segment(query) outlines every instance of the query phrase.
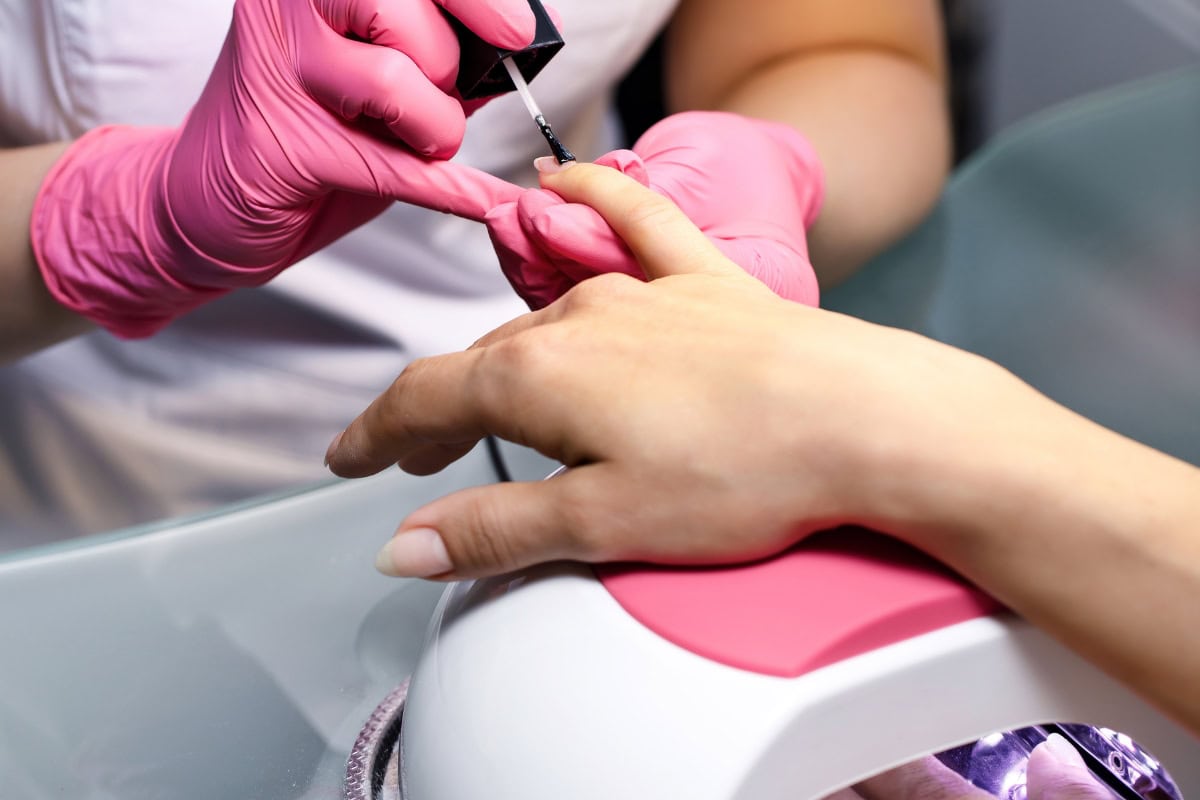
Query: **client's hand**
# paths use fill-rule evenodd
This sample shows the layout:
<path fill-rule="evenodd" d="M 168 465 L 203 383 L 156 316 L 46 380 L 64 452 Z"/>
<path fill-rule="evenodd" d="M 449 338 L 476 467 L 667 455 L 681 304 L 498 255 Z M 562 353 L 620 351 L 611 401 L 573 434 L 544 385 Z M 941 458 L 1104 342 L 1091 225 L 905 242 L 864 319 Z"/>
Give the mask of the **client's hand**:
<path fill-rule="evenodd" d="M 397 463 L 413 474 L 433 473 L 467 452 L 487 433 L 531 446 L 576 468 L 550 481 L 494 485 L 456 492 L 412 513 L 381 557 L 380 568 L 392 574 L 441 577 L 485 575 L 552 559 L 717 562 L 764 556 L 817 529 L 855 521 L 893 532 L 917 521 L 895 483 L 896 470 L 914 478 L 951 450 L 971 452 L 975 430 L 954 421 L 979 416 L 1020 394 L 1009 375 L 992 364 L 920 337 L 782 300 L 728 259 L 667 199 L 614 170 L 582 163 L 547 178 L 547 185 L 567 200 L 593 207 L 630 248 L 652 283 L 609 274 L 585 281 L 546 309 L 523 316 L 486 336 L 466 352 L 414 362 L 330 447 L 327 463 L 338 476 L 365 476 Z"/>
<path fill-rule="evenodd" d="M 809 143 L 792 127 L 730 113 L 693 111 L 672 115 L 649 129 L 630 150 L 616 151 L 599 158 L 596 163 L 616 168 L 676 203 L 724 254 L 782 297 L 811 305 L 818 304 L 817 280 L 809 262 L 805 231 L 818 214 L 824 188 L 822 167 Z M 530 190 L 516 202 L 499 206 L 487 215 L 488 226 L 503 269 L 511 284 L 533 309 L 543 307 L 586 278 L 605 272 L 642 276 L 635 257 L 601 216 L 586 205 L 568 203 L 552 191 Z"/>
<path fill-rule="evenodd" d="M 458 60 L 457 40 L 438 6 L 428 0 L 237 0 L 229 33 L 204 91 L 180 129 L 101 126 L 72 144 L 44 181 L 32 215 L 31 242 L 48 289 L 62 305 L 124 337 L 147 336 L 182 313 L 233 288 L 257 285 L 379 214 L 395 199 L 479 219 L 497 204 L 518 197 L 519 189 L 485 174 L 443 161 L 458 149 L 465 127 L 465 110 L 453 90 Z M 520 47 L 532 39 L 535 22 L 526 0 L 443 2 L 484 38 L 508 49 Z"/>

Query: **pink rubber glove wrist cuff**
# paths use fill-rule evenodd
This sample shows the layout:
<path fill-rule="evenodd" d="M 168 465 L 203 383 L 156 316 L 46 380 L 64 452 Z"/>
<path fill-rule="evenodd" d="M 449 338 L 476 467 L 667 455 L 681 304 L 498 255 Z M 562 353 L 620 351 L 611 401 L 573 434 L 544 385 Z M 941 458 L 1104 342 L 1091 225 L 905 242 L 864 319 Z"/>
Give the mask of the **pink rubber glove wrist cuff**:
<path fill-rule="evenodd" d="M 181 314 L 229 291 L 222 287 L 205 287 L 186 284 L 173 276 L 185 264 L 189 273 L 233 269 L 197 253 L 178 229 L 165 198 L 166 165 L 176 142 L 176 129 L 105 126 L 90 131 L 76 141 L 50 170 L 35 199 L 30 230 L 33 253 L 49 292 L 60 304 L 125 339 L 150 336 Z"/>
<path fill-rule="evenodd" d="M 825 197 L 826 182 L 823 164 L 808 138 L 794 128 L 783 123 L 761 122 L 763 127 L 769 129 L 771 136 L 795 156 L 795 164 L 802 165 L 808 180 L 800 184 L 808 194 L 804 219 L 804 227 L 806 231 L 812 227 L 821 212 Z"/>

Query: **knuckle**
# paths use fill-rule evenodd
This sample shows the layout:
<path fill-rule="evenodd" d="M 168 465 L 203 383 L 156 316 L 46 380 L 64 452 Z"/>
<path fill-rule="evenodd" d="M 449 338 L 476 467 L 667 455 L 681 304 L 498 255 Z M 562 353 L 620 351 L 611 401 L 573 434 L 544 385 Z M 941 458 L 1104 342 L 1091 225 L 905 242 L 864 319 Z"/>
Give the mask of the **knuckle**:
<path fill-rule="evenodd" d="M 635 231 L 654 232 L 673 221 L 677 212 L 675 207 L 665 197 L 648 191 L 629 206 L 624 213 L 624 221 L 627 227 Z"/>
<path fill-rule="evenodd" d="M 631 276 L 621 273 L 610 272 L 596 275 L 575 285 L 562 298 L 563 307 L 568 314 L 587 311 L 612 305 L 617 298 L 625 297 L 641 282 Z"/>
<path fill-rule="evenodd" d="M 537 331 L 527 331 L 488 347 L 479 362 L 481 370 L 478 376 L 482 385 L 498 384 L 506 387 L 513 377 L 524 376 L 534 380 L 559 360 L 558 352 L 561 348 L 560 337 L 554 325 Z"/>
<path fill-rule="evenodd" d="M 592 285 L 594 279 L 588 279 L 576 284 L 561 296 L 557 302 L 562 311 L 569 315 L 577 313 L 582 309 L 590 306 L 595 302 L 589 298 L 595 290 Z"/>
<path fill-rule="evenodd" d="M 582 487 L 565 489 L 557 509 L 558 513 L 556 522 L 564 547 L 563 555 L 589 562 L 608 560 L 620 551 L 617 532 L 612 524 L 613 518 L 606 508 L 597 507 L 596 499 L 589 489 Z"/>
<path fill-rule="evenodd" d="M 374 87 L 377 92 L 393 92 L 397 86 L 404 85 L 403 81 L 410 77 L 406 56 L 396 51 L 387 51 L 386 56 L 381 59 L 375 70 L 372 71 Z M 381 55 L 385 54 L 381 50 Z"/>
<path fill-rule="evenodd" d="M 509 375 L 524 371 L 527 363 L 533 358 L 524 336 L 516 336 L 488 346 L 481 351 L 481 355 L 472 374 L 472 389 L 483 390 L 496 383 L 505 383 Z"/>
<path fill-rule="evenodd" d="M 453 85 L 459 66 L 458 52 L 450 53 L 438 42 L 430 40 L 417 43 L 410 55 L 418 68 L 432 83 L 440 88 L 453 89 Z"/>
<path fill-rule="evenodd" d="M 380 397 L 376 404 L 381 420 L 389 430 L 403 427 L 405 401 L 412 389 L 413 385 L 422 381 L 431 364 L 432 359 L 420 358 L 408 363 Z"/>
<path fill-rule="evenodd" d="M 517 336 L 486 348 L 471 369 L 464 390 L 477 398 L 482 423 L 490 428 L 511 424 L 511 420 L 501 418 L 508 416 L 514 403 L 527 394 L 525 387 L 543 382 L 550 356 L 527 337 Z"/>
<path fill-rule="evenodd" d="M 606 305 L 610 303 L 613 296 L 618 296 L 626 294 L 634 287 L 642 283 L 632 276 L 618 272 L 608 272 L 596 276 L 592 279 L 581 284 L 582 288 L 581 295 L 589 302 Z"/>
<path fill-rule="evenodd" d="M 467 528 L 470 532 L 469 537 L 463 542 L 459 553 L 453 553 L 454 561 L 460 570 L 472 572 L 515 569 L 520 565 L 511 537 L 495 504 L 483 502 L 472 503 L 468 512 Z"/>
<path fill-rule="evenodd" d="M 591 563 L 611 560 L 615 551 L 613 538 L 608 528 L 593 519 L 580 514 L 575 508 L 564 509 L 565 520 L 562 530 L 562 537 L 566 546 L 566 553 L 572 558 Z"/>
<path fill-rule="evenodd" d="M 397 400 L 406 390 L 410 384 L 421 380 L 429 369 L 432 361 L 431 357 L 418 357 L 407 363 L 392 383 L 386 393 L 390 400 Z"/>

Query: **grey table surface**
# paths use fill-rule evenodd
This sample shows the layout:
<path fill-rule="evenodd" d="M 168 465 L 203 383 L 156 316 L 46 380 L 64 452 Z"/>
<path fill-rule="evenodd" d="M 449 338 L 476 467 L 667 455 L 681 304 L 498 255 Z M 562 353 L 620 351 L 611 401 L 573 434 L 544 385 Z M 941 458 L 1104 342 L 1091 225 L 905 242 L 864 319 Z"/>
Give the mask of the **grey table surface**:
<path fill-rule="evenodd" d="M 371 568 L 373 553 L 408 509 L 452 489 L 492 480 L 487 460 L 478 451 L 440 476 L 418 480 L 393 473 L 360 482 L 338 483 L 181 522 L 87 539 L 38 552 L 9 554 L 0 567 L 0 799 L 52 798 L 333 800 L 339 796 L 346 753 L 371 708 L 410 670 L 440 586 L 380 577 Z M 1130 435 L 1200 463 L 1200 70 L 1189 70 L 1073 103 L 1010 131 L 953 178 L 938 209 L 918 232 L 824 300 L 831 307 L 920 331 L 997 359 L 1056 398 Z M 547 465 L 532 462 L 523 473 L 532 478 Z"/>

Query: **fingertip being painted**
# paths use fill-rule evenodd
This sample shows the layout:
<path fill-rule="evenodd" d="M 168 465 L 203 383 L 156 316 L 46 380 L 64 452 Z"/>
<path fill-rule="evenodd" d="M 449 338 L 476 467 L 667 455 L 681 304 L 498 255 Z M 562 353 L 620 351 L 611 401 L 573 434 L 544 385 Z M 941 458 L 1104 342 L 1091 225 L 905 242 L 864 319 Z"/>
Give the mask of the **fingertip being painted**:
<path fill-rule="evenodd" d="M 538 172 L 543 175 L 551 175 L 562 172 L 578 163 L 573 160 L 567 161 L 560 163 L 555 157 L 549 156 L 542 156 L 534 160 L 533 165 Z"/>

